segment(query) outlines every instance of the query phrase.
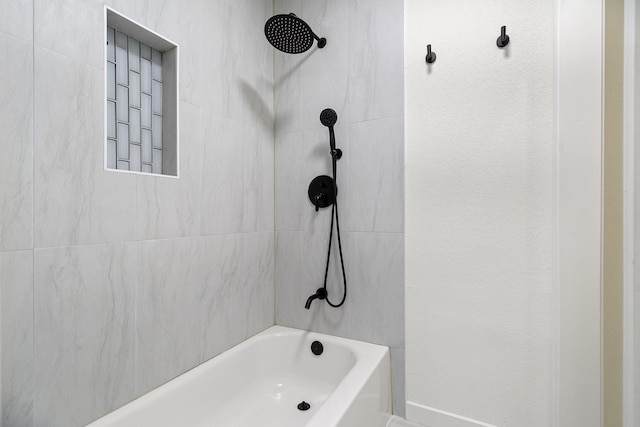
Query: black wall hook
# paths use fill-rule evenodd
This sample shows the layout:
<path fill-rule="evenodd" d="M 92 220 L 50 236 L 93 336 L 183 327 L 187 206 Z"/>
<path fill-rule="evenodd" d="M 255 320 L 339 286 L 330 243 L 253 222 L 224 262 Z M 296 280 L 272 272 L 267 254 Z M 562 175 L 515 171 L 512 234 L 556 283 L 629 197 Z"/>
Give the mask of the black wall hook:
<path fill-rule="evenodd" d="M 431 44 L 427 45 L 427 54 L 425 58 L 426 62 L 429 64 L 431 64 L 435 62 L 436 60 L 436 56 L 435 52 L 432 52 L 431 48 Z"/>
<path fill-rule="evenodd" d="M 496 43 L 499 48 L 503 48 L 507 46 L 509 43 L 510 39 L 508 35 L 506 33 L 506 26 L 502 26 L 501 29 L 501 34 L 497 39 Z"/>

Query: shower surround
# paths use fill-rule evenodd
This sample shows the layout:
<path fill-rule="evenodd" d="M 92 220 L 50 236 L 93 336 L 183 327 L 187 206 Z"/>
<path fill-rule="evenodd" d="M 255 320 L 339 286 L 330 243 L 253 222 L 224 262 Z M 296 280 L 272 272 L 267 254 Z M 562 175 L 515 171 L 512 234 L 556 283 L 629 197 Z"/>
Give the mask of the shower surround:
<path fill-rule="evenodd" d="M 0 124 L 4 134 L 0 142 L 0 294 L 2 426 L 81 426 L 93 420 L 276 323 L 388 345 L 391 349 L 396 412 L 404 410 L 403 229 L 403 2 L 396 0 L 311 1 L 231 0 L 28 0 L 0 3 L 0 54 L 13 60 L 0 62 Z M 104 171 L 104 4 L 176 42 L 180 47 L 180 179 Z M 334 108 L 339 116 L 335 135 L 345 155 L 339 163 L 341 223 L 350 290 L 346 305 L 339 310 L 321 304 L 304 311 L 304 300 L 318 287 L 324 272 L 328 212 L 316 213 L 306 197 L 306 187 L 313 176 L 330 171 L 326 131 L 317 119 L 323 108 Z M 275 52 L 263 35 L 264 22 L 274 14 L 295 12 L 327 39 L 327 46 L 295 57 Z M 340 291 L 337 271 L 332 271 L 329 292 Z"/>
<path fill-rule="evenodd" d="M 234 1 L 167 0 L 107 0 L 107 5 L 180 45 L 180 179 L 104 171 L 104 86 L 105 2 L 81 0 L 26 0 L 0 3 L 0 53 L 12 60 L 0 62 L 0 121 L 3 131 L 0 148 L 0 287 L 2 426 L 82 426 L 274 324 L 273 281 L 274 272 L 273 115 L 273 53 L 263 34 L 263 25 L 272 12 L 272 0 Z"/>
<path fill-rule="evenodd" d="M 276 253 L 275 258 L 276 324 L 352 338 L 390 346 L 393 374 L 394 412 L 404 415 L 404 134 L 403 123 L 404 103 L 403 34 L 404 6 L 402 0 L 274 0 L 274 14 L 294 13 L 327 40 L 326 47 L 293 56 L 275 50 L 275 173 Z M 348 292 L 345 305 L 337 310 L 322 301 L 315 301 L 306 311 L 303 304 L 323 283 L 331 208 L 316 211 L 307 196 L 307 186 L 316 175 L 330 175 L 332 168 L 326 127 L 320 122 L 319 115 L 326 108 L 334 109 L 338 116 L 335 131 L 336 145 L 344 152 L 337 164 L 338 198 Z M 331 299 L 339 301 L 342 294 L 342 280 L 338 250 L 333 250 L 327 288 Z"/>

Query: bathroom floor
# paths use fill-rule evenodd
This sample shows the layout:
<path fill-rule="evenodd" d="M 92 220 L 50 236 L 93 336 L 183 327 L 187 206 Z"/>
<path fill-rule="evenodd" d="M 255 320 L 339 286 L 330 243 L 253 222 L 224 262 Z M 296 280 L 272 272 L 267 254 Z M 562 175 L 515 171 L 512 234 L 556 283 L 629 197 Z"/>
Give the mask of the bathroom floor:
<path fill-rule="evenodd" d="M 387 427 L 429 427 L 427 426 L 423 426 L 423 425 L 408 421 L 406 419 L 395 416 L 390 419 L 388 425 L 387 423 Z"/>

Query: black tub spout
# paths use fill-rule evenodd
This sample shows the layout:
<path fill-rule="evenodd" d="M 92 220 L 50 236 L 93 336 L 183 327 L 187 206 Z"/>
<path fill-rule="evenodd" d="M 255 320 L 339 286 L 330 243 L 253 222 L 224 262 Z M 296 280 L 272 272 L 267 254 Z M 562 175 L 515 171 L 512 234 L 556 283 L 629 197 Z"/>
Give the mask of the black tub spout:
<path fill-rule="evenodd" d="M 311 295 L 307 300 L 305 305 L 305 309 L 309 309 L 313 300 L 318 299 L 322 300 L 326 299 L 327 293 L 326 289 L 322 288 L 319 288 L 314 295 Z"/>

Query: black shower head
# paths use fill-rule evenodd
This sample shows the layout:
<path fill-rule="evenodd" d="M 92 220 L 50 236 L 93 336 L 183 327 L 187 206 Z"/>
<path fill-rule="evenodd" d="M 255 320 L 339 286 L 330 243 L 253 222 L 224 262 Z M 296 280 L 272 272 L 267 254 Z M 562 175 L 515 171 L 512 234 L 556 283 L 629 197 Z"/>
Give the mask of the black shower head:
<path fill-rule="evenodd" d="M 337 114 L 333 109 L 327 108 L 322 111 L 320 115 L 320 122 L 325 126 L 330 127 L 334 126 L 337 121 Z"/>
<path fill-rule="evenodd" d="M 333 127 L 337 121 L 337 113 L 332 108 L 327 108 L 322 111 L 320 115 L 320 120 L 321 124 L 329 128 L 330 140 L 330 146 L 331 154 L 334 159 L 339 159 L 342 155 L 340 150 L 336 150 L 335 145 L 335 136 Z"/>
<path fill-rule="evenodd" d="M 323 48 L 326 44 L 326 38 L 320 38 L 314 33 L 306 22 L 296 16 L 292 13 L 290 14 L 280 14 L 269 18 L 265 24 L 264 30 L 266 38 L 274 47 L 283 52 L 295 54 L 304 52 L 310 49 L 313 45 L 313 39 L 318 40 L 318 48 Z"/>

